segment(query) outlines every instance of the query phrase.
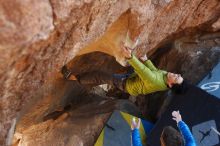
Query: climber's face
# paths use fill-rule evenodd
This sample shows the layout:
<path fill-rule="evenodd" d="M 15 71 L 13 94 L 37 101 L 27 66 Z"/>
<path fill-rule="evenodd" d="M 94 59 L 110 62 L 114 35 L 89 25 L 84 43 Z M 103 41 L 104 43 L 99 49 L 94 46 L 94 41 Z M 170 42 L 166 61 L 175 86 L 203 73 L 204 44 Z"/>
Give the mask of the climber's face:
<path fill-rule="evenodd" d="M 173 84 L 181 84 L 183 81 L 183 79 L 181 75 L 180 74 L 176 74 L 174 73 L 168 72 L 167 77 L 167 81 L 169 86 L 172 87 Z"/>

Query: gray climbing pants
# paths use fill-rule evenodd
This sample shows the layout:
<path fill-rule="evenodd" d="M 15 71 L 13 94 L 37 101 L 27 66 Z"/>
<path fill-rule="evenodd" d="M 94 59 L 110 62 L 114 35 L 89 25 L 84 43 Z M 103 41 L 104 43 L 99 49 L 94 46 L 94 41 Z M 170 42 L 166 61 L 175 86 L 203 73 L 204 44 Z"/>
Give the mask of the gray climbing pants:
<path fill-rule="evenodd" d="M 119 89 L 123 91 L 125 91 L 125 84 L 126 78 L 121 78 L 114 76 L 114 74 L 107 73 L 107 72 L 98 71 L 94 71 L 92 72 L 88 72 L 77 75 L 76 76 L 76 77 L 80 84 L 84 85 L 97 86 L 103 84 L 108 84 L 114 86 Z"/>

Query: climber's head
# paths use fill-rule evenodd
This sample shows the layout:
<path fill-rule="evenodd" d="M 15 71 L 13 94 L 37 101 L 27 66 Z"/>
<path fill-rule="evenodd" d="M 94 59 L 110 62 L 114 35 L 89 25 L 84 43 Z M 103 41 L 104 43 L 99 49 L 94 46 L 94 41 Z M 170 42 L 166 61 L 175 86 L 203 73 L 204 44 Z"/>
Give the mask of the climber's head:
<path fill-rule="evenodd" d="M 172 85 L 178 84 L 179 84 L 179 85 L 183 83 L 183 77 L 179 74 L 177 74 L 169 72 L 167 74 L 167 85 L 171 88 L 174 86 Z"/>

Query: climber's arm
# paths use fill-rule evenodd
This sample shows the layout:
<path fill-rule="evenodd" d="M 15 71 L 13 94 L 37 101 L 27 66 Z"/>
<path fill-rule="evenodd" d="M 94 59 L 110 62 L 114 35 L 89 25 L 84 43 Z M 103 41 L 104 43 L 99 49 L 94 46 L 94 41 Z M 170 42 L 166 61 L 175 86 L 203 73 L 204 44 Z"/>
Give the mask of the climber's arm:
<path fill-rule="evenodd" d="M 128 60 L 129 64 L 133 67 L 135 71 L 139 76 L 142 80 L 148 79 L 150 80 L 154 80 L 155 76 L 155 74 L 151 71 L 153 70 L 151 70 L 136 58 L 135 55 L 132 55 L 130 59 Z"/>
<path fill-rule="evenodd" d="M 157 68 L 156 68 L 152 62 L 150 61 L 152 60 L 146 60 L 144 63 L 145 67 L 146 66 L 153 71 L 155 71 L 159 69 Z"/>
<path fill-rule="evenodd" d="M 150 80 L 155 81 L 153 80 L 157 77 L 156 76 L 153 71 L 152 71 L 146 66 L 135 57 L 136 56 L 132 54 L 132 52 L 133 50 L 127 47 L 123 47 L 122 50 L 122 52 L 125 58 L 127 58 L 129 63 L 134 69 L 134 70 L 143 81 L 146 80 Z"/>
<path fill-rule="evenodd" d="M 143 64 L 149 68 L 150 70 L 154 71 L 158 70 L 151 61 L 151 59 L 150 61 L 145 53 L 144 55 L 140 57 L 140 59 L 143 63 Z"/>

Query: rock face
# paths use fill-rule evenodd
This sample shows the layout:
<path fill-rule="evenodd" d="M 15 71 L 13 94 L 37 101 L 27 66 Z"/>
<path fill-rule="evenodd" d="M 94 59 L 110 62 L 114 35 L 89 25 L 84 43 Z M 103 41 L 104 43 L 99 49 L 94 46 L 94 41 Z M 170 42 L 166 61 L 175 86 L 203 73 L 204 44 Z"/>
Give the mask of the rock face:
<path fill-rule="evenodd" d="M 29 145 L 41 146 L 44 145 L 71 146 L 95 145 L 96 139 L 99 135 L 106 121 L 113 110 L 116 109 L 121 110 L 127 112 L 131 109 L 135 111 L 134 115 L 137 115 L 138 110 L 134 110 L 135 106 L 129 102 L 124 100 L 105 100 L 93 97 L 97 101 L 91 101 L 84 105 L 79 108 L 75 109 L 70 108 L 69 110 L 61 113 L 58 118 L 47 120 L 38 124 L 33 125 L 22 131 L 22 133 L 16 132 L 15 135 L 14 143 L 17 143 L 18 146 Z M 130 108 L 128 109 L 124 108 L 125 106 Z"/>
<path fill-rule="evenodd" d="M 64 81 L 60 75 L 60 69 L 65 63 L 70 68 L 74 62 L 74 56 L 96 51 L 100 51 L 115 57 L 121 65 L 125 65 L 125 59 L 122 57 L 119 45 L 124 39 L 129 30 L 132 39 L 141 39 L 138 52 L 149 52 L 152 54 L 160 47 L 183 36 L 192 36 L 206 33 L 219 32 L 220 1 L 216 0 L 196 0 L 192 1 L 172 0 L 120 0 L 109 1 L 103 0 L 99 1 L 85 0 L 64 0 L 60 1 L 52 0 L 40 0 L 36 1 L 26 0 L 9 1 L 0 0 L 0 81 L 2 85 L 0 88 L 0 112 L 1 116 L 0 123 L 0 145 L 6 145 L 6 141 L 10 143 L 14 128 L 15 124 L 26 120 L 27 124 L 23 123 L 24 127 L 21 126 L 21 131 L 35 124 L 42 122 L 42 115 L 46 115 L 52 111 L 64 108 L 71 98 L 70 93 L 72 90 L 71 83 Z M 171 63 L 166 64 L 161 60 L 161 66 L 175 70 Z M 179 51 L 184 53 L 184 45 L 180 44 Z M 184 64 L 179 72 L 186 72 Z M 214 36 L 215 43 L 220 43 L 216 39 L 220 36 Z M 103 57 L 99 59 L 100 64 L 104 63 Z M 208 50 L 204 49 L 210 57 L 207 60 L 212 57 Z M 198 81 L 199 77 L 192 81 L 194 82 Z M 169 55 L 172 55 L 172 49 Z M 91 61 L 86 64 L 92 64 Z M 195 56 L 198 54 L 190 54 Z M 10 128 L 12 132 L 9 132 Z"/>

